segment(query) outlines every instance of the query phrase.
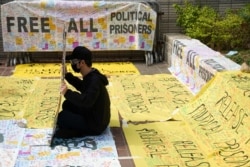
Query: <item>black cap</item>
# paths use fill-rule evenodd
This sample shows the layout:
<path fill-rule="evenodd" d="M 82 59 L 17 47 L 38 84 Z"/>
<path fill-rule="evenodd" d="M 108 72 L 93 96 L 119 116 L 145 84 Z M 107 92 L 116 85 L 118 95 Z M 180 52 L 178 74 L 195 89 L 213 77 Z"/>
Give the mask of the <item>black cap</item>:
<path fill-rule="evenodd" d="M 91 51 L 87 48 L 83 46 L 79 46 L 75 47 L 71 55 L 66 56 L 66 60 L 70 60 L 75 59 L 84 60 L 91 61 L 92 59 L 92 55 Z"/>

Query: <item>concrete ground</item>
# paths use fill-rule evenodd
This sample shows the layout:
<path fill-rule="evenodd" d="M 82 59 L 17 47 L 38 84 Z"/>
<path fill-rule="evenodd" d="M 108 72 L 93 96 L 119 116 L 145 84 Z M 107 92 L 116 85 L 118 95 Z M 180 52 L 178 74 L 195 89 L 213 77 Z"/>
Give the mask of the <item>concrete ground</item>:
<path fill-rule="evenodd" d="M 134 160 L 130 158 L 130 151 L 129 151 L 127 143 L 121 127 L 117 128 L 111 128 L 112 134 L 113 134 L 116 145 L 117 150 L 118 152 L 120 163 L 122 167 L 133 167 L 135 166 L 133 161 Z M 168 69 L 168 65 L 166 61 L 161 62 L 152 64 L 152 65 L 147 66 L 145 63 L 145 62 L 140 61 L 142 62 L 133 62 L 134 66 L 135 65 L 142 75 L 149 75 L 165 73 L 169 73 Z M 15 66 L 7 66 L 7 57 L 3 56 L 0 56 L 0 76 L 8 76 L 12 75 L 12 71 L 14 70 Z"/>

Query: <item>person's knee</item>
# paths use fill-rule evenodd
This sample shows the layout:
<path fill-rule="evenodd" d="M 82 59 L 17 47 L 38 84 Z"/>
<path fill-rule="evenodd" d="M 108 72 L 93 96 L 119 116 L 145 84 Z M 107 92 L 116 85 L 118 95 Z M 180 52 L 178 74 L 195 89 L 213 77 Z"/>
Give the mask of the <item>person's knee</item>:
<path fill-rule="evenodd" d="M 65 110 L 65 109 L 69 109 L 73 108 L 73 104 L 68 100 L 65 100 L 62 105 L 62 109 Z"/>

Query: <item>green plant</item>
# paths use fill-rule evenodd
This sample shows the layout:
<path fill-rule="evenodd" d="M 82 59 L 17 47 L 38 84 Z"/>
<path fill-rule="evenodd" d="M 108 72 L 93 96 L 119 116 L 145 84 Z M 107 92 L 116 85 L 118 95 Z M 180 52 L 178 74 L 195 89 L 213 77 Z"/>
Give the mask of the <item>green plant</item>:
<path fill-rule="evenodd" d="M 194 23 L 191 24 L 186 30 L 186 34 L 191 37 L 194 38 L 198 39 L 204 43 L 211 45 L 211 39 L 212 33 L 214 29 L 214 25 L 217 19 L 217 14 L 213 8 L 205 6 L 206 7 L 199 8 L 198 15 L 198 16 Z"/>
<path fill-rule="evenodd" d="M 239 14 L 246 22 L 250 23 L 250 4 L 248 4 L 242 8 L 239 12 Z"/>
<path fill-rule="evenodd" d="M 241 46 L 243 42 L 244 37 L 244 33 L 243 33 L 240 25 L 242 25 L 243 21 L 243 19 L 238 15 L 231 10 L 227 10 L 225 15 L 220 17 L 214 24 L 214 28 L 211 37 L 211 42 L 214 43 L 215 43 L 217 51 L 218 50 L 233 49 L 237 48 L 241 48 Z"/>
<path fill-rule="evenodd" d="M 173 6 L 175 9 L 178 17 L 177 18 L 177 25 L 183 28 L 183 29 L 186 34 L 186 29 L 192 27 L 192 23 L 196 22 L 196 20 L 199 14 L 199 7 L 197 6 L 192 5 L 189 1 L 185 0 L 184 2 L 184 6 L 182 7 L 181 5 L 177 4 L 173 4 Z"/>
<path fill-rule="evenodd" d="M 201 41 L 205 43 L 209 43 L 211 39 L 211 33 L 213 29 L 214 22 L 215 22 L 217 18 L 217 14 L 213 8 L 207 6 L 201 7 L 197 5 L 194 5 L 190 2 L 186 0 L 182 6 L 177 4 L 172 5 L 176 9 L 177 17 L 177 25 L 178 25 L 183 28 L 185 34 L 193 38 L 199 39 Z"/>
<path fill-rule="evenodd" d="M 244 21 L 241 26 L 242 33 L 240 34 L 244 34 L 243 41 L 243 46 L 250 47 L 249 44 L 250 46 L 250 37 L 249 39 L 250 33 L 250 4 L 248 4 L 241 9 L 243 10 L 239 10 L 239 16 L 243 18 Z"/>
<path fill-rule="evenodd" d="M 207 6 L 203 6 L 193 5 L 190 1 L 185 0 L 184 5 L 175 4 L 172 6 L 176 9 L 177 17 L 177 25 L 183 28 L 184 33 L 192 38 L 198 39 L 202 42 L 214 49 L 219 51 L 223 50 L 238 49 L 246 48 L 250 43 L 250 4 L 243 8 L 244 10 L 238 9 L 240 10 L 227 10 L 224 15 L 220 15 L 212 8 Z"/>

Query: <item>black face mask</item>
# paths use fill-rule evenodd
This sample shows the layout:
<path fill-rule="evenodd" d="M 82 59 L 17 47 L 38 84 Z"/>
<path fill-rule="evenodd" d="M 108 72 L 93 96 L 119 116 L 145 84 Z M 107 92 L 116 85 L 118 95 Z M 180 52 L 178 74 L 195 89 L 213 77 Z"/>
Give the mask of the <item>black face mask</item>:
<path fill-rule="evenodd" d="M 75 65 L 71 64 L 71 66 L 74 72 L 79 73 L 80 73 L 80 69 L 77 68 L 77 64 L 73 64 Z"/>

